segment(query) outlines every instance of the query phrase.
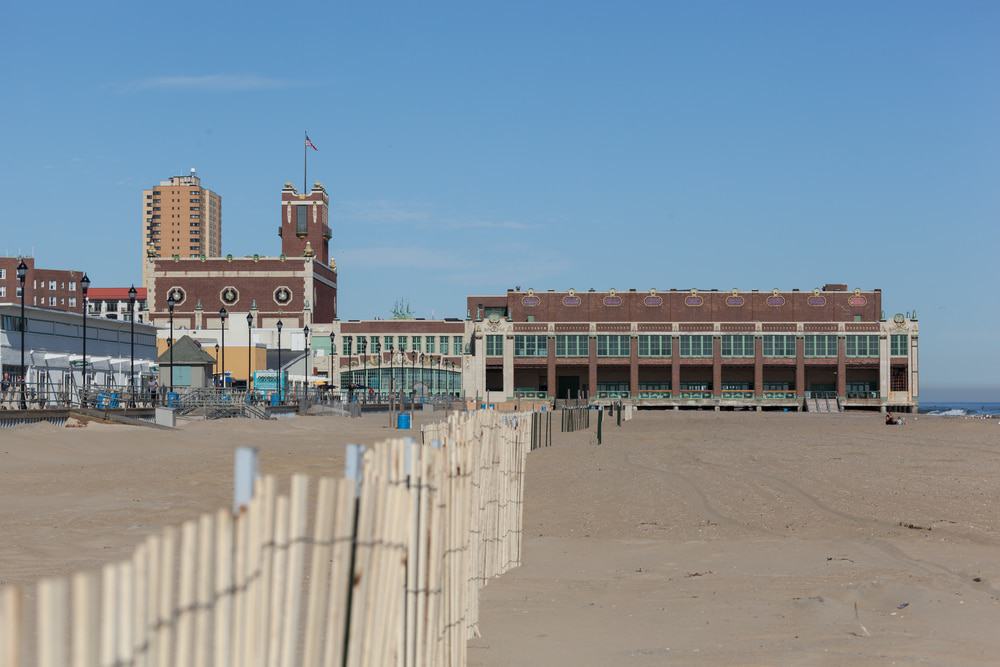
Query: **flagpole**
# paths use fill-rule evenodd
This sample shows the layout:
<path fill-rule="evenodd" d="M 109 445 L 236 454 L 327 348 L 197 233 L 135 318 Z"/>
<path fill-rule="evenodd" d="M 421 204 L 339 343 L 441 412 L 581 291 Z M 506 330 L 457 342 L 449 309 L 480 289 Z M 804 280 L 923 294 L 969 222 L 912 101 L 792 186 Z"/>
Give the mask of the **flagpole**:
<path fill-rule="evenodd" d="M 307 163 L 308 147 L 305 140 L 308 138 L 308 133 L 309 132 L 305 131 L 304 136 L 303 148 L 304 154 L 304 167 L 303 188 L 302 195 L 307 194 Z"/>

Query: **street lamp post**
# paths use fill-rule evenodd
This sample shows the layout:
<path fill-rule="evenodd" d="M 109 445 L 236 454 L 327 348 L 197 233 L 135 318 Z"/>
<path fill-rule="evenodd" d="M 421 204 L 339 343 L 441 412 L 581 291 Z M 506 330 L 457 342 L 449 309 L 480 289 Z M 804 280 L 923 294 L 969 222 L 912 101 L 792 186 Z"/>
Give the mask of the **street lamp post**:
<path fill-rule="evenodd" d="M 278 402 L 282 404 L 282 381 L 281 358 L 281 332 L 283 325 L 282 321 L 280 320 L 276 323 L 277 335 L 277 363 L 278 367 L 277 372 Z"/>
<path fill-rule="evenodd" d="M 225 366 L 224 362 L 225 348 L 225 338 L 226 322 L 228 315 L 226 308 L 222 307 L 219 312 L 221 335 L 221 362 L 219 370 L 222 388 L 225 389 L 226 385 L 225 378 Z"/>
<path fill-rule="evenodd" d="M 411 411 L 414 410 L 416 393 L 416 381 L 415 366 L 417 353 L 413 350 L 411 358 L 411 380 L 410 384 L 411 388 Z"/>
<path fill-rule="evenodd" d="M 368 353 L 367 355 L 368 344 L 367 337 L 363 337 L 359 342 L 359 352 L 362 357 L 364 384 L 362 394 L 362 400 L 363 404 L 367 404 L 367 397 L 369 389 L 369 380 L 367 372 Z"/>
<path fill-rule="evenodd" d="M 248 313 L 246 319 L 248 330 L 247 346 L 248 350 L 247 382 L 246 386 L 248 395 L 251 389 L 252 371 L 252 339 L 253 317 L 252 313 Z"/>
<path fill-rule="evenodd" d="M 168 295 L 167 304 L 169 316 L 169 339 L 168 337 L 170 371 L 169 378 L 169 390 L 171 394 L 174 392 L 174 367 L 173 344 L 174 340 L 173 321 L 173 317 L 175 305 L 175 299 L 173 290 Z"/>
<path fill-rule="evenodd" d="M 81 401 L 81 405 L 85 406 L 87 401 L 87 387 L 88 383 L 87 366 L 87 329 L 88 301 L 88 293 L 91 281 L 85 273 L 80 282 L 82 295 L 83 309 L 82 370 L 81 380 L 84 389 Z"/>
<path fill-rule="evenodd" d="M 134 359 L 134 335 L 135 313 L 135 307 L 137 292 L 133 284 L 128 291 L 129 301 L 130 323 L 130 382 L 129 386 L 130 392 L 130 397 L 129 402 L 134 408 L 135 402 Z"/>
<path fill-rule="evenodd" d="M 425 400 L 426 392 L 426 378 L 425 355 L 421 351 L 420 355 L 421 371 L 420 379 L 421 389 L 421 394 L 422 404 Z"/>
<path fill-rule="evenodd" d="M 304 374 L 304 400 L 306 409 L 308 409 L 309 391 L 310 360 L 309 353 L 310 353 L 309 346 L 309 336 L 310 330 L 307 324 L 303 328 L 303 333 L 305 341 Z"/>
<path fill-rule="evenodd" d="M 214 386 L 218 387 L 219 366 L 220 346 L 217 342 L 214 346 L 215 354 L 214 365 L 213 378 L 213 382 Z"/>
<path fill-rule="evenodd" d="M 22 259 L 16 269 L 16 274 L 20 287 L 21 298 L 20 305 L 21 316 L 20 319 L 20 367 L 21 371 L 20 386 L 20 405 L 21 409 L 27 409 L 26 394 L 26 381 L 27 377 L 25 361 L 25 335 L 27 326 L 26 322 L 25 303 L 25 289 L 27 266 Z"/>

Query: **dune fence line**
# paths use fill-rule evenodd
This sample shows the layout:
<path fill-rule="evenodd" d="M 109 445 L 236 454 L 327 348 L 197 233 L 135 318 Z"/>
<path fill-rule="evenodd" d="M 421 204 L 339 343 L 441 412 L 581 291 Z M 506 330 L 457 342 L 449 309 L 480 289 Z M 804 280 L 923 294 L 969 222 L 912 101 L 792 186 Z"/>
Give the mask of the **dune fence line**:
<path fill-rule="evenodd" d="M 0 590 L 0 667 L 96 667 L 100 666 L 183 667 L 414 666 L 465 665 L 467 640 L 477 634 L 480 588 L 521 562 L 524 467 L 529 449 L 542 445 L 543 431 L 533 413 L 504 414 L 484 411 L 452 415 L 446 422 L 423 428 L 420 443 L 410 438 L 389 440 L 369 447 L 349 444 L 344 477 L 292 476 L 288 494 L 278 493 L 274 476 L 257 476 L 252 499 L 236 514 L 225 508 L 148 536 L 126 560 L 105 565 L 101 571 L 42 579 L 30 593 L 11 586 Z"/>

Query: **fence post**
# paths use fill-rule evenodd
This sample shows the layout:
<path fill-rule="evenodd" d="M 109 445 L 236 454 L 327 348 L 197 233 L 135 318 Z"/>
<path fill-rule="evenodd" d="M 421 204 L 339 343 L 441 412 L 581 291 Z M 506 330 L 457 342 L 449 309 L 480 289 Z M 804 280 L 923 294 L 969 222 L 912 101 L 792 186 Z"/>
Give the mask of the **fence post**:
<path fill-rule="evenodd" d="M 603 426 L 603 407 L 598 407 L 597 432 L 597 443 L 598 445 L 602 444 Z"/>
<path fill-rule="evenodd" d="M 234 488 L 233 513 L 238 514 L 243 509 L 247 507 L 253 495 L 258 466 L 258 449 L 251 447 L 237 447 L 234 458 Z"/>

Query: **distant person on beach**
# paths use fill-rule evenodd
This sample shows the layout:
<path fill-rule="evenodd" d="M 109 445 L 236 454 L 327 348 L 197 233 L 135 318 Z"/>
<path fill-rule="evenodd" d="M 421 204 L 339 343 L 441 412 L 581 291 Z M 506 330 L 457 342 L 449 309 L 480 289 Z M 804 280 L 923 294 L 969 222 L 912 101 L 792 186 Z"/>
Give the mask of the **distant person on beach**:
<path fill-rule="evenodd" d="M 890 425 L 894 426 L 903 424 L 903 420 L 899 417 L 896 417 L 890 412 L 886 414 L 885 423 L 886 425 Z"/>

